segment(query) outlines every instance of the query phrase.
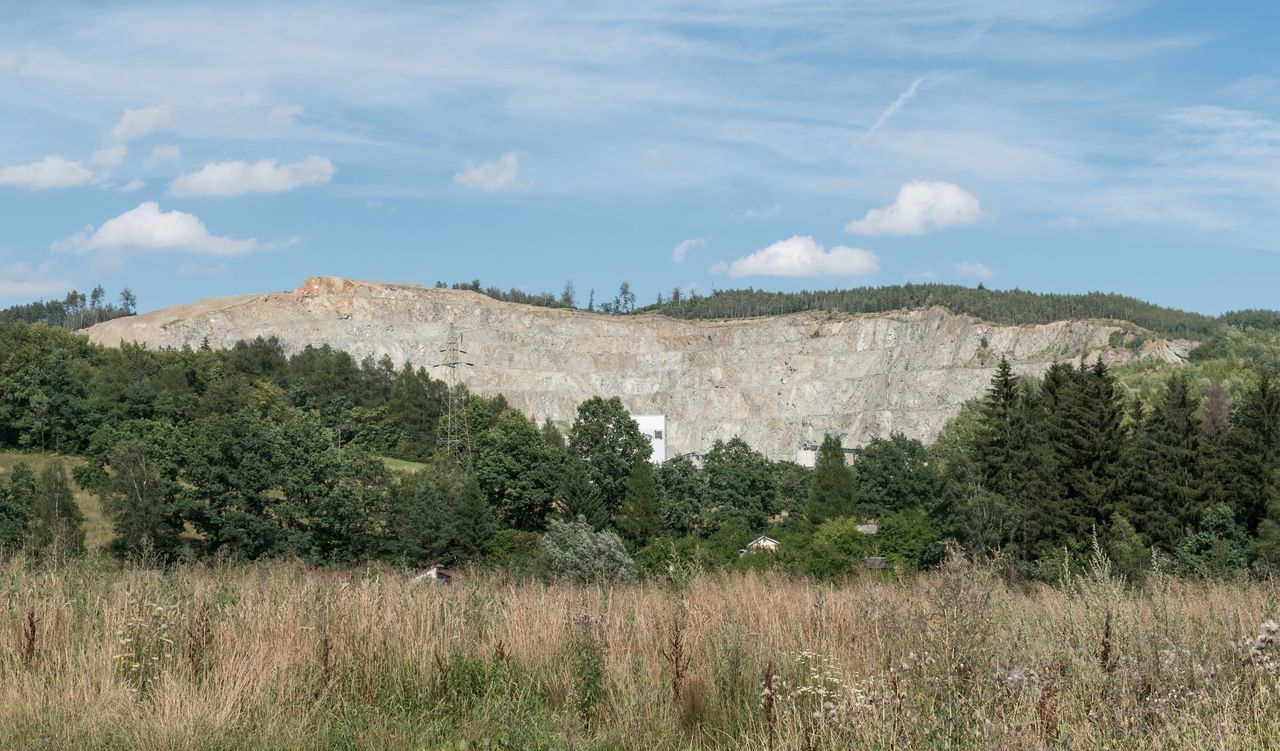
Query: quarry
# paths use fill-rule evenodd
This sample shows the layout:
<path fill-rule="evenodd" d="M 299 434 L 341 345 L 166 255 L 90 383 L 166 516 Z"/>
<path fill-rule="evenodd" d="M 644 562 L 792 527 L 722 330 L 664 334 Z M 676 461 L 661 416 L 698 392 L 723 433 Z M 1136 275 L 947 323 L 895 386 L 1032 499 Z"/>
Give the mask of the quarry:
<path fill-rule="evenodd" d="M 287 354 L 326 344 L 357 359 L 389 357 L 394 363 L 425 367 L 435 378 L 455 377 L 476 394 L 505 396 L 512 405 L 538 421 L 549 420 L 564 428 L 572 423 L 578 403 L 593 396 L 619 397 L 630 412 L 658 424 L 665 458 L 706 451 L 716 441 L 738 436 L 773 459 L 812 463 L 813 450 L 825 434 L 839 435 L 850 450 L 895 431 L 929 443 L 966 400 L 982 395 L 1002 355 L 1021 373 L 1037 375 L 1053 363 L 1101 360 L 1114 365 L 1150 357 L 1180 363 L 1195 343 L 1149 337 L 1137 345 L 1124 322 L 1077 320 L 1038 325 L 999 325 L 939 308 L 857 315 L 817 312 L 733 320 L 685 320 L 649 313 L 615 316 L 570 309 L 537 307 L 498 301 L 476 292 L 314 276 L 292 291 L 209 299 L 97 324 L 86 331 L 91 341 L 111 347 L 130 341 L 152 348 L 223 348 L 258 337 L 277 337 Z M 460 342 L 450 368 L 450 341 Z"/>

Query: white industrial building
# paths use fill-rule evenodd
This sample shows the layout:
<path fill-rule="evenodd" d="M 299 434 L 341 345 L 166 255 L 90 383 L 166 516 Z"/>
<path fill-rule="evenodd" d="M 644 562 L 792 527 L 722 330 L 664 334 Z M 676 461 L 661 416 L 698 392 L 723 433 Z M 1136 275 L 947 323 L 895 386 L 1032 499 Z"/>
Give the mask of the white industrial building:
<path fill-rule="evenodd" d="M 655 464 L 661 464 L 667 459 L 667 431 L 665 415 L 632 415 L 638 426 L 641 433 L 649 439 L 652 448 L 651 461 Z"/>

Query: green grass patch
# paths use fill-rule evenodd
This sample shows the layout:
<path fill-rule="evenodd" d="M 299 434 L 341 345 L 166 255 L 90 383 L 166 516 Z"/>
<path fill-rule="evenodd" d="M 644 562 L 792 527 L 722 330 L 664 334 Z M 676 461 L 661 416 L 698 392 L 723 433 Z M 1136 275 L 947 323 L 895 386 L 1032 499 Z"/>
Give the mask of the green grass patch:
<path fill-rule="evenodd" d="M 423 463 L 404 460 L 384 456 L 381 458 L 386 468 L 393 471 L 402 472 L 418 472 L 427 468 L 427 465 Z"/>

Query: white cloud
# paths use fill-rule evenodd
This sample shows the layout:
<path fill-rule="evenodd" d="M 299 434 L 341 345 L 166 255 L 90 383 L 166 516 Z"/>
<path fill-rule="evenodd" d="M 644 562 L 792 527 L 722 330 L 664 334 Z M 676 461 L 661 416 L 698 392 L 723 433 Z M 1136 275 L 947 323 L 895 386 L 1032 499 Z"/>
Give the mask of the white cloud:
<path fill-rule="evenodd" d="M 225 257 L 245 255 L 264 248 L 256 239 L 237 239 L 230 237 L 212 235 L 197 216 L 179 211 L 162 212 L 157 202 L 144 202 L 136 208 L 109 220 L 96 229 L 90 227 L 84 232 L 53 244 L 53 252 L 78 252 L 141 250 L 171 250 Z"/>
<path fill-rule="evenodd" d="M 127 155 L 129 142 L 145 136 L 168 125 L 172 116 L 172 109 L 167 105 L 159 105 L 135 110 L 126 109 L 120 119 L 103 141 L 103 146 L 92 154 L 90 162 L 96 166 L 107 168 L 113 168 L 119 166 Z"/>
<path fill-rule="evenodd" d="M 706 240 L 703 238 L 693 238 L 684 240 L 677 245 L 673 250 L 672 256 L 675 263 L 682 263 L 685 259 L 688 252 L 695 249 L 706 245 Z"/>
<path fill-rule="evenodd" d="M 515 185 L 518 176 L 520 151 L 512 150 L 503 155 L 497 161 L 476 165 L 468 164 L 453 176 L 454 183 L 458 186 L 492 192 L 500 191 Z"/>
<path fill-rule="evenodd" d="M 839 246 L 827 250 L 810 236 L 796 236 L 775 243 L 750 255 L 738 259 L 729 264 L 719 263 L 712 267 L 712 273 L 725 273 L 734 278 L 746 276 L 774 276 L 793 277 L 816 276 L 867 276 L 879 270 L 879 260 L 875 254 L 864 249 Z"/>
<path fill-rule="evenodd" d="M 71 161 L 59 155 L 52 155 L 34 163 L 0 168 L 0 185 L 8 185 L 31 190 L 72 187 L 84 185 L 93 180 L 93 173 L 78 162 Z"/>
<path fill-rule="evenodd" d="M 117 124 L 109 134 L 108 141 L 114 143 L 127 143 L 147 135 L 168 125 L 172 115 L 172 109 L 167 105 L 158 105 L 135 110 L 126 110 Z"/>
<path fill-rule="evenodd" d="M 284 104 L 273 107 L 267 116 L 267 120 L 268 124 L 278 127 L 285 127 L 293 125 L 304 110 L 302 106 L 291 104 Z"/>
<path fill-rule="evenodd" d="M 325 184 L 331 180 L 335 171 L 330 161 L 317 155 L 293 164 L 278 165 L 276 159 L 262 160 L 252 163 L 237 161 L 206 164 L 199 172 L 183 174 L 174 179 L 170 187 L 171 194 L 180 197 L 207 196 L 231 196 L 252 193 L 276 193 L 288 191 L 301 187 Z"/>
<path fill-rule="evenodd" d="M 138 178 L 134 178 L 120 188 L 121 192 L 135 192 L 143 188 L 146 184 L 144 180 Z"/>
<path fill-rule="evenodd" d="M 181 150 L 178 146 L 170 144 L 156 145 L 152 150 L 145 163 L 146 168 L 153 168 L 164 164 L 175 163 L 181 161 Z"/>
<path fill-rule="evenodd" d="M 980 203 L 974 195 L 952 183 L 937 181 L 911 181 L 902 186 L 894 204 L 888 207 L 870 210 L 863 219 L 850 222 L 844 228 L 848 232 L 864 235 L 918 235 L 952 226 L 974 224 L 982 214 Z"/>
<path fill-rule="evenodd" d="M 33 269 L 26 262 L 11 265 L 0 267 L 0 300 L 8 301 L 13 300 L 25 302 L 54 295 L 60 295 L 71 289 L 74 285 L 68 281 L 51 276 L 52 263 L 45 263 Z"/>
<path fill-rule="evenodd" d="M 757 209 L 753 208 L 746 210 L 743 215 L 744 218 L 750 220 L 760 220 L 772 218 L 780 214 L 783 207 L 779 202 L 772 205 Z"/>
<path fill-rule="evenodd" d="M 959 276 L 976 278 L 982 281 L 987 281 L 995 276 L 995 272 L 984 264 L 976 262 L 962 261 L 953 264 L 953 270 Z"/>
<path fill-rule="evenodd" d="M 110 168 L 118 166 L 122 163 L 128 152 L 128 146 L 122 142 L 109 145 L 105 145 L 101 148 L 93 152 L 90 158 L 90 163 L 99 167 Z"/>
<path fill-rule="evenodd" d="M 16 73 L 20 66 L 21 62 L 19 58 L 16 54 L 8 53 L 0 53 L 0 75 L 6 75 Z"/>

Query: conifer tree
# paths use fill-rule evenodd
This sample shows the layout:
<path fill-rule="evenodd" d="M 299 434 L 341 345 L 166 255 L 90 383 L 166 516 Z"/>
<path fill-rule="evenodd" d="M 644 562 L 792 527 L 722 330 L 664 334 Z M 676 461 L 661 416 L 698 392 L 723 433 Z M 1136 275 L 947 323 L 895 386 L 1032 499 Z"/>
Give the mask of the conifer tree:
<path fill-rule="evenodd" d="M 827 435 L 820 446 L 811 480 L 806 516 L 810 522 L 816 525 L 833 518 L 845 517 L 853 514 L 854 498 L 854 484 L 852 472 L 846 465 L 845 453 L 838 436 Z"/>
<path fill-rule="evenodd" d="M 1267 492 L 1267 514 L 1259 523 L 1255 551 L 1256 555 L 1255 566 L 1263 573 L 1280 574 L 1280 468 L 1276 468 L 1272 473 L 1272 481 Z"/>
<path fill-rule="evenodd" d="M 1169 380 L 1158 403 L 1145 418 L 1133 456 L 1136 471 L 1131 479 L 1127 516 L 1155 544 L 1171 551 L 1182 530 L 1196 525 L 1205 509 L 1205 487 L 1201 453 L 1201 430 L 1198 399 L 1192 394 L 1185 372 L 1180 372 Z"/>
<path fill-rule="evenodd" d="M 1035 549 L 1057 546 L 1062 525 L 1057 518 L 1057 498 L 1053 488 L 1053 458 L 1045 439 L 1045 414 L 1039 398 L 1030 385 L 1020 383 L 1003 357 L 982 404 L 980 423 L 973 444 L 974 460 L 983 484 L 982 490 L 1000 498 L 1022 521 L 1018 539 L 1024 557 L 1030 557 Z"/>
<path fill-rule="evenodd" d="M 1051 538 L 1084 540 L 1093 528 L 1102 527 L 1116 510 L 1121 467 L 1127 435 L 1123 428 L 1123 409 L 1114 379 L 1104 364 L 1099 359 L 1094 366 L 1075 368 L 1065 365 L 1054 365 L 1045 375 L 1041 390 L 1045 406 L 1047 447 L 1052 457 L 1054 476 L 1051 515 L 1054 521 Z"/>
<path fill-rule="evenodd" d="M 440 510 L 441 561 L 448 564 L 479 562 L 488 552 L 498 528 L 497 514 L 473 479 L 467 478 L 458 486 L 442 490 Z"/>
<path fill-rule="evenodd" d="M 627 483 L 625 497 L 617 519 L 617 526 L 623 537 L 636 548 L 642 547 L 658 534 L 661 521 L 659 509 L 658 491 L 652 466 L 647 459 L 637 458 L 634 463 Z"/>
<path fill-rule="evenodd" d="M 1213 487 L 1215 497 L 1231 506 L 1237 517 L 1247 530 L 1254 533 L 1267 511 L 1268 497 L 1275 480 L 1275 468 L 1280 465 L 1280 384 L 1270 372 L 1264 370 L 1233 406 L 1221 448 L 1210 460 L 1211 473 L 1215 479 Z"/>
<path fill-rule="evenodd" d="M 565 460 L 556 493 L 556 502 L 560 517 L 570 522 L 580 519 L 596 529 L 602 529 L 609 523 L 609 513 L 600 490 L 592 481 L 583 462 L 575 456 L 571 455 Z"/>

